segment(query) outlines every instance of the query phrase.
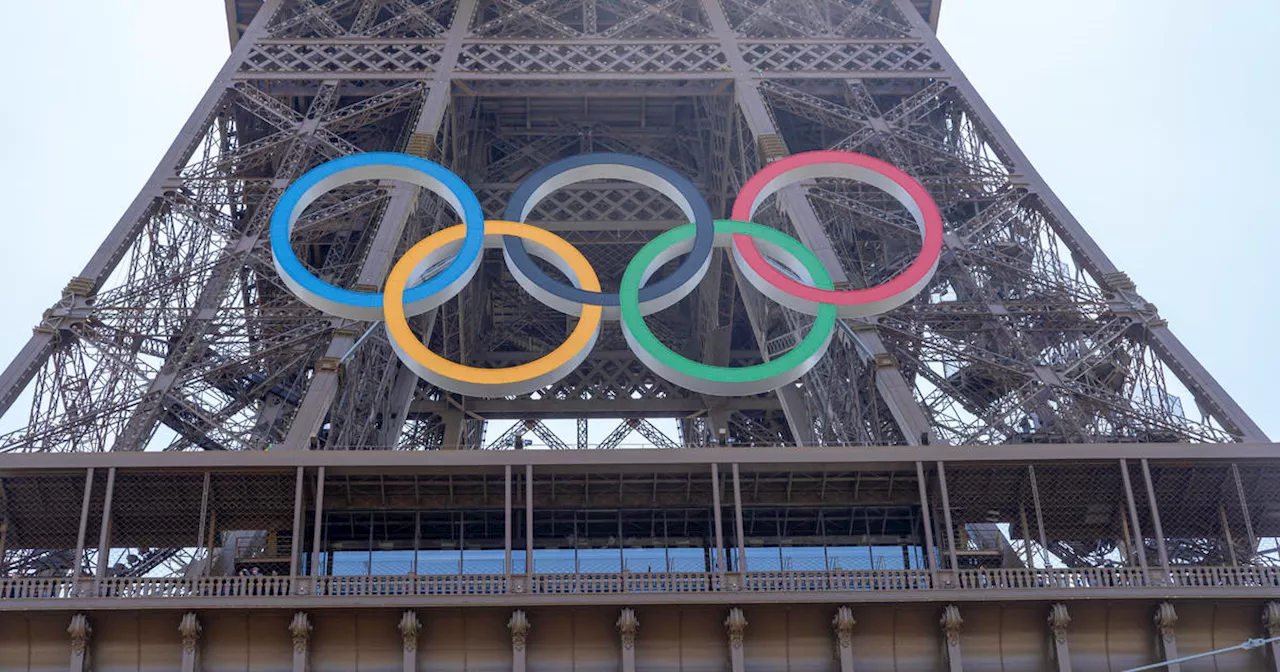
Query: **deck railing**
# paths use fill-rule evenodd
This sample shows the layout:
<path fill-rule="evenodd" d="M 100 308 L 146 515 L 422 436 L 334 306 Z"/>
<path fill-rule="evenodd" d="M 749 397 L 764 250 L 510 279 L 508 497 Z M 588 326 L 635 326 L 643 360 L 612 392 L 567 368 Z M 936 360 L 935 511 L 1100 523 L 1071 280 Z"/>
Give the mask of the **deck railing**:
<path fill-rule="evenodd" d="M 936 590 L 1005 591 L 1087 591 L 1100 589 L 1239 588 L 1280 589 L 1280 568 L 1176 566 L 1169 570 L 1126 567 L 1104 568 L 1000 569 L 938 570 L 936 579 L 929 570 L 758 571 L 740 574 L 709 572 L 641 572 L 513 575 L 491 574 L 308 577 L 248 576 L 185 578 L 82 578 L 78 582 L 68 578 L 0 578 L 0 601 L 60 599 L 220 598 L 343 597 L 549 595 L 661 594 L 870 592 L 875 593 L 927 592 Z"/>

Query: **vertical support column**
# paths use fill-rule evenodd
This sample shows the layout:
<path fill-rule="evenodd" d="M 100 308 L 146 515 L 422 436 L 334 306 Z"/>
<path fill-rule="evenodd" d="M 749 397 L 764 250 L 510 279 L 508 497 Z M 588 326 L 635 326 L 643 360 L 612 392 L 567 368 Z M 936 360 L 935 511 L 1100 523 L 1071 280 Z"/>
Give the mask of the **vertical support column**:
<path fill-rule="evenodd" d="M 927 493 L 926 477 L 921 462 L 915 462 L 922 517 L 923 528 L 925 539 L 925 548 L 922 555 L 929 571 L 930 582 L 928 587 L 933 588 L 938 587 L 937 561 L 937 549 L 933 535 L 933 525 Z"/>
<path fill-rule="evenodd" d="M 531 629 L 531 624 L 523 610 L 515 610 L 509 620 L 507 626 L 510 631 L 512 640 L 513 663 L 512 672 L 527 672 L 526 650 L 528 633 Z"/>
<path fill-rule="evenodd" d="M 1240 565 L 1237 554 L 1236 547 L 1236 543 L 1229 524 L 1224 503 L 1219 501 L 1219 521 L 1222 528 L 1227 546 L 1230 564 L 1233 567 L 1239 567 Z"/>
<path fill-rule="evenodd" d="M 713 569 L 720 577 L 723 585 L 725 570 L 725 561 L 722 524 L 721 499 L 720 494 L 718 465 L 712 463 L 711 468 L 711 474 L 712 494 L 714 502 L 713 507 L 713 516 L 715 528 L 715 565 Z"/>
<path fill-rule="evenodd" d="M 202 575 L 207 577 L 212 575 L 213 563 L 212 561 L 213 557 L 214 539 L 217 528 L 217 510 L 212 510 L 209 516 L 209 523 L 205 537 L 206 557 L 210 560 L 205 565 L 203 569 Z M 206 476 L 208 479 L 209 475 L 206 471 Z"/>
<path fill-rule="evenodd" d="M 418 551 L 421 550 L 421 511 L 416 511 L 414 516 L 413 557 L 411 568 L 411 572 L 414 577 L 415 585 L 417 580 L 419 565 L 419 555 Z"/>
<path fill-rule="evenodd" d="M 1141 458 L 1141 466 L 1155 535 L 1157 544 L 1158 556 L 1163 570 L 1162 581 L 1167 582 L 1171 581 L 1170 565 L 1155 493 L 1149 467 L 1149 462 L 1147 458 Z"/>
<path fill-rule="evenodd" d="M 295 582 L 298 575 L 298 568 L 302 550 L 301 540 L 303 536 L 303 512 L 304 468 L 299 466 L 296 470 L 295 481 L 294 514 L 292 526 L 289 578 L 291 584 Z"/>
<path fill-rule="evenodd" d="M 303 612 L 296 612 L 288 628 L 290 633 L 293 645 L 292 672 L 309 672 L 308 660 L 309 656 L 309 643 L 312 630 L 308 615 Z"/>
<path fill-rule="evenodd" d="M 1025 565 L 1028 569 L 1035 569 L 1033 549 L 1031 545 L 1031 539 L 1029 525 L 1029 521 L 1026 512 L 1025 503 L 1019 502 L 1019 508 L 1020 522 L 1021 526 L 1024 546 L 1023 553 Z"/>
<path fill-rule="evenodd" d="M 212 560 L 212 544 L 205 541 L 209 518 L 209 501 L 211 490 L 211 475 L 210 471 L 205 471 L 202 480 L 202 493 L 200 515 L 200 521 L 198 525 L 198 532 L 195 546 L 199 548 L 203 545 L 204 551 L 203 566 L 199 568 L 198 575 L 208 576 Z M 295 535 L 295 544 L 297 538 Z"/>
<path fill-rule="evenodd" d="M 1237 464 L 1233 462 L 1231 466 L 1233 480 L 1237 494 L 1245 527 L 1249 552 L 1249 560 L 1255 555 L 1259 547 L 1257 538 L 1252 523 L 1250 511 Z"/>
<path fill-rule="evenodd" d="M 507 464 L 504 468 L 504 573 L 509 584 L 512 571 L 512 524 L 513 520 L 512 513 L 512 468 Z"/>
<path fill-rule="evenodd" d="M 441 445 L 442 449 L 453 450 L 461 449 L 463 441 L 463 429 L 465 417 L 463 413 L 459 411 L 443 411 L 440 414 L 444 423 L 444 431 Z"/>
<path fill-rule="evenodd" d="M 317 592 L 319 578 L 321 574 L 321 541 L 323 521 L 323 508 L 325 481 L 325 466 L 320 466 L 317 471 L 317 479 L 315 505 L 315 515 L 313 527 L 311 574 L 314 582 L 312 593 Z"/>
<path fill-rule="evenodd" d="M 181 672 L 196 672 L 200 669 L 199 658 L 199 640 L 202 630 L 197 614 L 193 612 L 188 612 L 182 618 L 178 627 L 182 641 L 182 651 Z"/>
<path fill-rule="evenodd" d="M 1134 536 L 1132 546 L 1136 549 L 1145 585 L 1150 579 L 1146 556 L 1145 539 L 1141 528 L 1128 469 L 1127 460 L 1122 458 L 1119 462 L 1125 494 Z"/>
<path fill-rule="evenodd" d="M 1028 470 L 1035 514 L 1037 525 L 1038 536 L 1041 546 L 1042 563 L 1045 568 L 1051 567 L 1048 555 L 1048 547 L 1043 518 L 1043 511 L 1039 494 L 1035 471 L 1033 465 L 1028 465 Z"/>
<path fill-rule="evenodd" d="M 1265 635 L 1268 639 L 1280 637 L 1280 602 L 1269 602 L 1264 607 L 1262 621 Z M 1275 672 L 1280 672 L 1280 641 L 1273 641 L 1268 644 L 1270 656 L 1270 668 Z"/>
<path fill-rule="evenodd" d="M 735 526 L 738 554 L 738 563 L 735 569 L 738 573 L 744 573 L 748 571 L 745 553 L 745 537 L 739 466 L 738 463 L 732 463 L 732 478 L 735 513 Z"/>
<path fill-rule="evenodd" d="M 623 608 L 616 624 L 619 630 L 621 640 L 622 672 L 635 672 L 635 638 L 640 624 L 632 608 Z"/>
<path fill-rule="evenodd" d="M 937 466 L 940 488 L 940 492 L 947 537 L 949 558 L 950 562 L 951 578 L 946 582 L 954 587 L 959 579 L 958 568 L 958 560 L 955 546 L 956 532 L 953 525 L 949 500 L 948 488 L 945 473 L 944 462 L 938 461 Z"/>
<path fill-rule="evenodd" d="M 532 590 L 532 577 L 534 573 L 534 539 L 533 526 L 534 520 L 533 497 L 533 466 L 529 463 L 525 468 L 525 514 L 526 558 L 525 565 L 528 590 Z"/>
<path fill-rule="evenodd" d="M 417 668 L 417 645 L 422 626 L 415 612 L 411 610 L 406 610 L 399 623 L 398 628 L 402 636 L 403 648 L 403 659 L 402 666 L 403 672 L 415 672 Z"/>
<path fill-rule="evenodd" d="M 86 470 L 86 474 L 82 497 L 82 506 L 74 559 L 73 575 L 75 595 L 83 595 L 81 581 L 84 576 L 84 551 L 87 531 L 87 527 L 92 491 L 92 487 L 95 470 L 91 467 Z M 4 554 L 0 551 L 0 561 Z"/>
<path fill-rule="evenodd" d="M 944 634 L 948 672 L 963 672 L 963 667 L 960 642 L 960 632 L 963 620 L 958 609 L 955 605 L 947 605 L 944 609 L 940 619 L 940 624 Z"/>
<path fill-rule="evenodd" d="M 1163 658 L 1166 661 L 1176 661 L 1179 657 L 1176 636 L 1176 629 L 1177 615 L 1172 604 L 1168 602 L 1164 602 L 1157 606 L 1153 619 L 1159 635 Z M 1176 662 L 1169 662 L 1165 667 L 1170 672 L 1180 672 L 1180 664 Z"/>
<path fill-rule="evenodd" d="M 836 641 L 839 654 L 840 672 L 854 672 L 854 663 L 852 647 L 852 632 L 856 624 L 852 611 L 848 606 L 841 606 L 833 618 L 832 624 L 836 635 Z"/>
<path fill-rule="evenodd" d="M 73 616 L 67 630 L 71 641 L 71 651 L 69 672 L 90 672 L 91 666 L 89 645 L 92 632 L 92 628 L 85 615 L 77 613 Z"/>
<path fill-rule="evenodd" d="M 748 623 L 744 613 L 741 608 L 735 607 L 730 609 L 724 623 L 728 634 L 731 665 L 731 672 L 744 672 L 744 634 Z"/>
<path fill-rule="evenodd" d="M 1047 621 L 1053 640 L 1053 652 L 1057 672 L 1071 672 L 1071 665 L 1067 633 L 1068 626 L 1071 621 L 1066 605 L 1062 603 L 1057 603 L 1051 606 Z"/>
<path fill-rule="evenodd" d="M 98 546 L 99 550 L 95 571 L 95 594 L 101 595 L 101 584 L 106 575 L 109 552 L 109 545 L 112 513 L 114 482 L 117 468 L 111 467 L 108 471 L 108 475 L 104 498 L 103 514 L 100 523 Z"/>

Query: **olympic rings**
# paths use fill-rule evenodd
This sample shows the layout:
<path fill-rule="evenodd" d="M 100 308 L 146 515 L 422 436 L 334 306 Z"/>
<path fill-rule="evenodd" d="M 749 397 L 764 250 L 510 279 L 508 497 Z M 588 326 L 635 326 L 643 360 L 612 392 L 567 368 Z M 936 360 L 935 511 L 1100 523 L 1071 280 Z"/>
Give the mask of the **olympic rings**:
<path fill-rule="evenodd" d="M 710 263 L 714 236 L 713 216 L 709 205 L 691 181 L 658 162 L 644 157 L 610 153 L 598 153 L 573 156 L 554 162 L 535 172 L 516 189 L 504 213 L 504 219 L 522 222 L 539 202 L 558 189 L 586 180 L 617 179 L 641 184 L 662 193 L 679 207 L 687 219 L 697 225 L 691 252 L 669 276 L 641 289 L 639 295 L 642 313 L 648 315 L 671 306 L 692 292 L 705 274 Z M 566 314 L 577 315 L 583 305 L 599 305 L 605 307 L 605 318 L 618 320 L 619 295 L 589 291 L 567 286 L 550 277 L 530 259 L 520 239 L 509 236 L 505 242 L 505 253 L 510 271 L 522 287 L 541 302 Z"/>
<path fill-rule="evenodd" d="M 527 394 L 554 382 L 578 367 L 591 351 L 599 335 L 602 310 L 600 306 L 584 306 L 577 324 L 564 343 L 548 354 L 531 362 L 504 369 L 491 369 L 466 366 L 445 359 L 430 351 L 410 330 L 401 301 L 408 279 L 457 252 L 465 227 L 458 225 L 440 231 L 415 244 L 392 269 L 387 282 L 384 306 L 387 333 L 393 348 L 404 364 L 425 380 L 443 389 L 461 394 L 487 398 Z M 584 256 L 568 242 L 552 233 L 532 225 L 489 219 L 484 226 L 484 247 L 499 248 L 503 237 L 518 237 L 530 241 L 533 253 L 555 265 L 578 285 L 593 292 L 600 289 L 598 277 Z"/>
<path fill-rule="evenodd" d="M 295 224 L 303 211 L 320 196 L 337 187 L 359 181 L 387 179 L 408 182 L 427 189 L 442 197 L 464 221 L 466 236 L 458 254 L 442 272 L 408 290 L 404 295 L 408 315 L 421 314 L 457 295 L 480 267 L 484 213 L 476 195 L 457 175 L 437 164 L 418 157 L 397 153 L 378 152 L 347 156 L 327 162 L 303 175 L 284 192 L 273 211 L 270 226 L 272 255 L 278 272 L 285 283 L 303 302 L 326 313 L 350 319 L 369 321 L 381 319 L 384 301 L 382 294 L 359 292 L 340 288 L 323 281 L 307 270 L 293 252 L 290 239 Z"/>
<path fill-rule="evenodd" d="M 794 381 L 810 370 L 824 355 L 832 338 L 837 311 L 834 305 L 821 305 L 814 324 L 801 342 L 780 357 L 756 365 L 741 367 L 722 367 L 692 361 L 676 353 L 658 340 L 645 324 L 637 301 L 639 291 L 649 276 L 666 262 L 691 249 L 692 225 L 685 225 L 665 232 L 644 246 L 626 268 L 620 287 L 622 329 L 626 340 L 639 359 L 662 378 L 698 393 L 721 396 L 752 395 L 772 390 Z M 770 255 L 806 282 L 828 289 L 833 287 L 830 275 L 816 256 L 795 239 L 781 232 L 756 223 L 715 219 L 716 247 L 730 247 L 737 236 L 748 236 L 759 242 Z"/>
<path fill-rule="evenodd" d="M 750 237 L 739 234 L 734 237 L 733 255 L 749 282 L 769 298 L 807 314 L 815 315 L 822 305 L 835 304 L 842 318 L 874 316 L 905 304 L 927 286 L 937 267 L 942 249 L 943 225 L 937 206 L 920 183 L 896 167 L 868 156 L 841 151 L 813 151 L 794 155 L 775 161 L 750 178 L 735 200 L 731 217 L 736 220 L 750 220 L 759 206 L 766 198 L 784 187 L 809 179 L 825 177 L 848 178 L 874 186 L 890 194 L 912 214 L 923 238 L 922 249 L 910 265 L 891 280 L 871 288 L 839 291 L 812 287 L 787 277 L 765 260 Z"/>
<path fill-rule="evenodd" d="M 620 319 L 624 338 L 640 360 L 661 377 L 698 393 L 721 396 L 760 394 L 793 382 L 810 370 L 828 350 L 837 318 L 870 316 L 901 306 L 924 289 L 935 271 L 941 254 L 943 227 L 939 210 L 920 183 L 892 165 L 861 155 L 833 150 L 797 154 L 774 162 L 749 179 L 734 203 L 731 220 L 714 220 L 709 206 L 690 181 L 651 159 L 617 154 L 590 154 L 559 160 L 536 172 L 516 190 L 506 210 L 506 220 L 484 220 L 478 199 L 460 178 L 438 164 L 405 154 L 373 153 L 344 157 L 314 168 L 287 189 L 273 211 L 270 232 L 274 262 L 287 287 L 304 302 L 327 313 L 354 320 L 384 320 L 389 341 L 400 360 L 418 376 L 444 390 L 477 397 L 515 396 L 542 389 L 581 366 L 596 342 L 604 319 Z M 356 292 L 335 287 L 310 273 L 292 251 L 290 235 L 303 210 L 325 192 L 351 182 L 387 179 L 405 181 L 428 189 L 445 199 L 464 222 L 432 234 L 409 249 L 392 268 L 383 293 Z M 826 177 L 851 178 L 887 192 L 911 212 L 923 237 L 922 250 L 907 268 L 889 281 L 869 289 L 837 290 L 821 260 L 791 236 L 748 220 L 768 196 L 800 181 Z M 406 318 L 428 311 L 457 296 L 477 271 L 485 249 L 500 248 L 515 280 L 539 302 L 580 319 L 565 341 L 549 353 L 530 362 L 503 369 L 478 368 L 452 362 L 432 352 L 411 330 Z M 722 367 L 687 360 L 657 340 L 643 317 L 676 304 L 694 290 L 707 271 L 716 247 L 730 248 L 744 278 L 759 291 L 785 306 L 816 316 L 812 327 L 793 349 L 764 363 L 743 367 Z M 625 269 L 618 294 L 602 294 L 599 278 L 584 255 L 560 236 L 522 221 L 544 197 L 568 185 L 592 179 L 621 179 L 645 185 L 671 198 L 691 222 L 665 232 L 645 244 Z M 531 254 L 548 262 L 571 280 L 570 285 L 557 281 L 532 260 Z M 684 254 L 684 258 L 669 277 L 647 284 L 656 270 Z"/>

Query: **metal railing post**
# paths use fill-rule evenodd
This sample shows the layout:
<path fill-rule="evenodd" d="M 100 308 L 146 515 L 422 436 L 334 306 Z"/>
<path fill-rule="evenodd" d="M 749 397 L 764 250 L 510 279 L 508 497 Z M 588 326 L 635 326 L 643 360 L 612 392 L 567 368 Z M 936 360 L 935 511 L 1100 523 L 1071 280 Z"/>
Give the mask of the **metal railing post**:
<path fill-rule="evenodd" d="M 95 593 L 100 594 L 101 582 L 105 578 L 109 556 L 110 534 L 116 467 L 109 468 L 104 498 L 103 512 L 100 524 L 97 561 L 95 569 L 95 579 L 94 583 Z"/>
<path fill-rule="evenodd" d="M 321 573 L 321 542 L 323 518 L 323 506 L 326 470 L 324 466 L 320 466 L 317 471 L 317 481 L 315 501 L 315 515 L 313 527 L 312 562 L 311 573 L 317 587 Z M 313 588 L 313 594 L 317 591 Z"/>
<path fill-rule="evenodd" d="M 922 521 L 925 538 L 925 547 L 923 555 L 930 578 L 930 589 L 938 585 L 936 546 L 933 536 L 932 525 L 932 519 L 927 494 L 927 485 L 922 463 L 915 462 L 922 515 Z"/>
<path fill-rule="evenodd" d="M 86 472 L 85 483 L 83 488 L 82 503 L 75 554 L 72 578 L 78 593 L 78 586 L 84 571 L 84 550 L 86 539 L 89 511 L 91 503 L 92 487 L 95 471 L 94 467 L 89 467 Z M 3 551 L 0 549 L 0 560 L 3 560 Z"/>
<path fill-rule="evenodd" d="M 956 533 L 953 525 L 949 501 L 949 497 L 944 465 L 940 460 L 937 465 L 939 479 L 941 500 L 947 536 L 949 557 L 953 579 L 958 585 L 959 577 L 958 559 L 955 546 Z"/>
<path fill-rule="evenodd" d="M 1148 568 L 1146 556 L 1145 540 L 1140 524 L 1126 459 L 1121 458 L 1119 462 L 1124 489 L 1134 535 L 1136 542 L 1132 545 L 1136 547 L 1143 578 L 1145 584 L 1148 577 Z"/>
<path fill-rule="evenodd" d="M 1141 465 L 1145 486 L 1148 497 L 1148 502 L 1155 534 L 1159 559 L 1164 572 L 1165 581 L 1171 580 L 1170 564 L 1160 516 L 1156 500 L 1156 494 L 1154 489 L 1147 458 L 1141 458 Z"/>

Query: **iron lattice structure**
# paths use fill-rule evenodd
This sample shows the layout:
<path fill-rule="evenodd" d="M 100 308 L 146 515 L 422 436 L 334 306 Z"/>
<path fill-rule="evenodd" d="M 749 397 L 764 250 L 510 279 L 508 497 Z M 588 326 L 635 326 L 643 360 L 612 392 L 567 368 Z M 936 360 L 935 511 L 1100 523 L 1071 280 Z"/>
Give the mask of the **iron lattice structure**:
<path fill-rule="evenodd" d="M 0 407 L 15 430 L 0 437 L 2 451 L 261 450 L 270 447 L 415 449 L 503 447 L 530 431 L 555 448 L 587 447 L 587 418 L 623 418 L 600 447 L 615 446 L 634 431 L 656 446 L 703 445 L 725 435 L 737 443 L 847 445 L 1257 441 L 1263 434 L 1195 360 L 1042 181 L 938 42 L 930 26 L 937 5 L 899 0 L 243 0 L 230 7 L 234 48 L 225 66 L 142 192 L 0 378 Z M 845 321 L 823 363 L 796 385 L 753 398 L 717 399 L 692 394 L 655 377 L 629 353 L 615 324 L 606 328 L 593 354 L 575 374 L 531 396 L 494 400 L 464 399 L 421 383 L 398 363 L 379 328 L 323 317 L 290 296 L 273 269 L 265 233 L 274 201 L 292 180 L 322 162 L 361 151 L 403 151 L 441 161 L 473 184 L 490 216 L 498 216 L 517 181 L 555 158 L 596 150 L 651 156 L 692 177 L 722 216 L 745 178 L 778 156 L 820 147 L 855 151 L 886 159 L 921 180 L 942 208 L 948 235 L 933 284 L 912 303 L 872 321 Z M 324 280 L 374 291 L 406 246 L 453 221 L 449 212 L 405 185 L 363 183 L 332 191 L 308 210 L 293 239 L 299 254 Z M 879 191 L 820 181 L 773 197 L 757 219 L 792 233 L 818 252 L 841 286 L 867 286 L 893 277 L 920 245 L 906 211 Z M 545 352 L 564 337 L 572 323 L 523 295 L 492 250 L 479 275 L 460 296 L 415 325 L 436 351 L 473 365 L 503 366 Z M 759 362 L 784 350 L 807 328 L 809 319 L 765 300 L 739 280 L 728 258 L 721 251 L 696 294 L 650 320 L 656 333 L 679 351 L 719 364 Z M 681 219 L 666 198 L 636 185 L 596 181 L 557 191 L 530 218 L 582 247 L 608 287 L 641 244 Z M 544 420 L 577 419 L 577 435 L 562 438 Z M 503 436 L 484 436 L 486 420 L 518 420 Z M 662 433 L 653 418 L 677 418 L 678 437 Z"/>
<path fill-rule="evenodd" d="M 673 603 L 742 591 L 770 601 L 845 600 L 872 576 L 886 592 L 1040 590 L 1052 600 L 1103 587 L 1137 599 L 1214 589 L 1280 589 L 1274 456 L 1263 434 L 1199 364 L 1046 186 L 933 35 L 935 0 L 231 0 L 232 54 L 148 184 L 0 378 L 0 412 L 11 431 L 0 436 L 0 453 L 117 453 L 64 457 L 0 454 L 0 599 L 58 606 L 65 600 L 273 598 L 303 607 L 311 597 L 417 597 L 441 575 L 440 599 L 556 599 L 567 584 L 591 593 L 665 592 Z M 843 320 L 822 363 L 796 384 L 753 398 L 705 398 L 658 379 L 630 353 L 616 324 L 607 325 L 587 362 L 558 383 L 523 397 L 482 401 L 441 392 L 402 367 L 377 325 L 325 317 L 294 299 L 274 270 L 266 232 L 275 202 L 293 180 L 324 161 L 361 152 L 400 151 L 437 160 L 462 176 L 496 218 L 520 180 L 557 158 L 601 150 L 655 158 L 693 179 L 721 217 L 746 178 L 780 156 L 829 147 L 885 158 L 920 180 L 940 206 L 948 233 L 933 283 L 911 303 L 873 320 Z M 296 253 L 320 278 L 374 292 L 409 245 L 455 221 L 437 200 L 402 184 L 364 182 L 330 191 L 305 212 L 292 238 Z M 755 217 L 804 241 L 845 288 L 882 283 L 903 268 L 922 243 L 908 213 L 884 192 L 821 179 L 781 191 Z M 508 366 L 548 352 L 568 334 L 573 320 L 527 297 L 492 250 L 465 291 L 413 325 L 436 353 L 475 366 Z M 787 351 L 812 321 L 756 294 L 721 250 L 697 292 L 648 322 L 673 349 L 711 364 L 753 364 Z M 639 247 L 683 217 L 665 197 L 633 184 L 595 180 L 556 191 L 530 217 L 581 248 L 611 291 Z M 561 453 L 354 454 L 340 451 L 519 448 L 528 434 Z M 650 446 L 674 449 L 729 441 L 771 449 L 599 453 L 638 434 Z M 589 420 L 616 422 L 602 441 L 590 442 Z M 236 577 L 246 565 L 273 567 L 278 577 Z M 866 451 L 786 449 L 811 445 L 880 447 Z M 1176 444 L 1215 444 L 1212 458 Z M 362 569 L 335 561 L 365 551 Z M 404 583 L 406 551 L 420 577 Z"/>

